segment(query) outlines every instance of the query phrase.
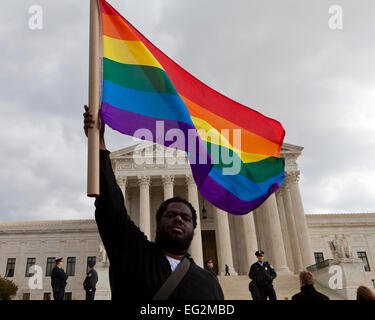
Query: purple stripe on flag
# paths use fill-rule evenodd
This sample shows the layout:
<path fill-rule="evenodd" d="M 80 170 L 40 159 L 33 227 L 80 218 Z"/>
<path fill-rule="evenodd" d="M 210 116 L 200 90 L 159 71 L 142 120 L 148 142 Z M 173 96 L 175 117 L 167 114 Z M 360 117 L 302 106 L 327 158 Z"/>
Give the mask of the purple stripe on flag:
<path fill-rule="evenodd" d="M 227 212 L 230 212 L 231 214 L 240 215 L 246 214 L 255 209 L 263 203 L 272 193 L 277 191 L 281 187 L 279 183 L 277 183 L 271 186 L 268 191 L 267 194 L 252 201 L 244 201 L 240 199 L 235 196 L 229 191 L 217 182 L 211 177 L 207 176 L 200 187 L 200 192 L 204 198 L 213 204 L 217 207 Z M 193 171 L 194 179 L 196 176 L 194 170 Z"/>
<path fill-rule="evenodd" d="M 189 152 L 189 162 L 192 163 L 194 159 L 197 164 L 191 165 L 196 173 L 195 179 L 198 189 L 212 168 L 211 158 L 204 144 L 197 133 L 196 128 L 189 124 L 177 121 L 153 118 L 117 108 L 107 103 L 102 103 L 100 110 L 100 114 L 102 122 L 108 125 L 113 129 L 127 135 L 141 137 L 134 135 L 136 131 L 140 133 L 139 129 L 145 129 L 144 132 L 148 131 L 152 135 L 141 139 L 152 141 L 167 146 L 171 146 Z M 196 143 L 196 148 L 190 151 L 189 145 L 189 134 Z"/>

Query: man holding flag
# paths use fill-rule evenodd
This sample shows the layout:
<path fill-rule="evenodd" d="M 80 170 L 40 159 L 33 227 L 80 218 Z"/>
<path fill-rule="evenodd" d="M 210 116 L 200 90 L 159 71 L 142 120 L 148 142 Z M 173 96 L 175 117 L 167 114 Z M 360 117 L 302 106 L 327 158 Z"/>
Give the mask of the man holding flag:
<path fill-rule="evenodd" d="M 224 299 L 218 280 L 213 275 L 197 266 L 187 253 L 197 224 L 197 216 L 194 208 L 188 201 L 176 197 L 163 202 L 156 214 L 157 228 L 155 243 L 151 242 L 130 219 L 125 208 L 122 193 L 116 182 L 104 141 L 104 124 L 126 135 L 137 137 L 141 129 L 143 139 L 188 152 L 193 177 L 201 195 L 214 206 L 229 213 L 239 215 L 246 214 L 258 207 L 274 192 L 280 188 L 285 178 L 284 159 L 279 157 L 285 133 L 280 123 L 228 98 L 204 84 L 173 61 L 147 39 L 128 21 L 104 0 L 90 0 L 90 46 L 89 109 L 85 107 L 85 131 L 88 138 L 88 196 L 96 196 L 96 222 L 110 261 L 110 280 L 113 299 L 129 298 L 178 299 Z M 100 133 L 94 121 L 98 121 L 100 115 L 102 126 Z M 123 292 L 124 287 L 131 287 L 133 292 Z"/>
<path fill-rule="evenodd" d="M 111 165 L 109 153 L 105 146 L 103 125 L 100 132 L 100 196 L 96 198 L 95 204 L 96 208 L 95 216 L 101 238 L 105 247 L 110 263 L 109 273 L 112 296 L 113 300 L 141 300 L 148 299 L 163 300 L 167 299 L 176 300 L 220 300 L 224 299 L 221 287 L 217 279 L 209 272 L 197 266 L 189 255 L 188 250 L 193 237 L 197 218 L 196 211 L 188 201 L 177 197 L 164 201 L 161 205 L 156 214 L 157 229 L 155 242 L 150 242 L 130 218 L 124 205 L 124 200 L 121 190 L 117 184 Z M 95 125 L 94 119 L 85 105 L 84 122 L 84 128 L 87 136 L 87 130 Z"/>

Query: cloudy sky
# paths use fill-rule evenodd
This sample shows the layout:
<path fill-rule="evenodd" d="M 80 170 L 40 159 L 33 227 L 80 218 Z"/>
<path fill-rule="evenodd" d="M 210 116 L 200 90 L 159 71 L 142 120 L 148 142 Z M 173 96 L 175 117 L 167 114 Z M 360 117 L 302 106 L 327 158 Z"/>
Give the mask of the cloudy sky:
<path fill-rule="evenodd" d="M 109 2 L 157 46 L 178 63 L 205 83 L 233 99 L 281 122 L 286 130 L 285 142 L 305 147 L 298 164 L 302 173 L 300 185 L 306 213 L 357 212 L 375 212 L 375 189 L 372 184 L 375 180 L 375 43 L 372 38 L 375 27 L 375 2 L 371 0 L 344 1 L 314 0 L 237 0 L 233 1 L 205 0 L 110 0 Z M 82 129 L 83 104 L 87 103 L 88 87 L 88 56 L 89 0 L 48 1 L 44 0 L 3 0 L 0 15 L 0 109 L 1 113 L 0 140 L 2 152 L 0 159 L 0 221 L 93 218 L 93 199 L 86 198 L 86 174 L 87 142 Z M 43 30 L 33 30 L 29 28 L 30 5 L 39 5 L 43 10 Z M 108 149 L 115 150 L 127 146 L 131 140 L 108 129 L 106 136 Z M 329 25 L 331 5 L 340 5 L 343 12 L 343 29 L 332 29 Z"/>

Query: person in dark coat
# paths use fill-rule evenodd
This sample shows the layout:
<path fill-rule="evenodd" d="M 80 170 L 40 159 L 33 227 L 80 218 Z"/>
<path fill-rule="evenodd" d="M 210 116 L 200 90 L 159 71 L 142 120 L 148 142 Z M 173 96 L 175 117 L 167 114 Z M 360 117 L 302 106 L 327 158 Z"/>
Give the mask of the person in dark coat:
<path fill-rule="evenodd" d="M 168 300 L 223 300 L 224 296 L 220 285 L 215 276 L 197 265 L 188 253 L 189 248 L 194 235 L 194 230 L 197 224 L 197 214 L 193 206 L 187 200 L 177 197 L 166 200 L 160 206 L 156 213 L 156 234 L 155 241 L 150 241 L 147 237 L 131 219 L 125 207 L 123 194 L 116 181 L 109 156 L 110 152 L 106 149 L 104 138 L 104 124 L 100 130 L 100 194 L 95 201 L 95 217 L 99 232 L 109 260 L 109 275 L 112 299 L 120 301 L 147 300 L 152 299 L 167 279 L 183 259 L 188 259 L 190 263 L 187 272 L 175 288 L 168 296 Z M 85 106 L 84 121 L 84 127 L 86 135 L 89 128 L 94 128 L 95 122 L 87 106 Z"/>
<path fill-rule="evenodd" d="M 214 264 L 212 259 L 208 259 L 205 263 L 205 268 L 203 268 L 212 274 L 217 278 L 217 276 L 213 268 Z"/>
<path fill-rule="evenodd" d="M 63 258 L 59 258 L 55 260 L 56 266 L 52 269 L 51 274 L 51 287 L 52 285 L 53 296 L 54 300 L 64 300 L 65 288 L 67 284 L 68 275 L 65 273 L 62 267 L 63 263 Z"/>
<path fill-rule="evenodd" d="M 94 300 L 96 289 L 96 285 L 98 281 L 98 276 L 96 271 L 94 268 L 95 264 L 93 261 L 89 261 L 87 274 L 83 284 L 84 289 L 86 293 L 86 300 Z"/>
<path fill-rule="evenodd" d="M 264 251 L 260 250 L 255 253 L 258 261 L 253 264 L 252 265 L 249 271 L 249 278 L 253 280 L 249 285 L 249 289 L 251 292 L 254 300 L 267 300 L 267 298 L 270 300 L 277 300 L 276 293 L 273 287 L 273 281 L 277 275 L 275 271 L 271 265 L 267 262 L 263 262 L 264 256 Z"/>
<path fill-rule="evenodd" d="M 308 301 L 325 300 L 329 300 L 329 298 L 325 295 L 317 291 L 314 286 L 314 278 L 312 273 L 308 271 L 302 271 L 299 275 L 301 288 L 301 292 L 296 294 L 292 296 L 292 300 L 297 301 Z"/>
<path fill-rule="evenodd" d="M 225 265 L 225 276 L 228 276 L 226 275 L 230 276 L 229 269 L 229 267 L 226 263 Z"/>

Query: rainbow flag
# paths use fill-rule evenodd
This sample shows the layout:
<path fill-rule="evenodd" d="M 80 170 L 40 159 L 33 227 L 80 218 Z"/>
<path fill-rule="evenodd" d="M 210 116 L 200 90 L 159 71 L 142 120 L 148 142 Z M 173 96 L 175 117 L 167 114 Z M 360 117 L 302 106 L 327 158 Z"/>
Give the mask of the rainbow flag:
<path fill-rule="evenodd" d="M 102 69 L 102 99 L 100 115 L 103 122 L 121 133 L 138 137 L 140 132 L 146 132 L 142 138 L 188 152 L 192 173 L 199 190 L 203 197 L 215 206 L 232 214 L 245 214 L 256 208 L 281 186 L 284 180 L 284 159 L 279 156 L 285 133 L 280 123 L 230 99 L 207 86 L 186 71 L 169 58 L 149 41 L 112 7 L 105 0 L 100 0 L 101 31 L 103 50 Z"/>

